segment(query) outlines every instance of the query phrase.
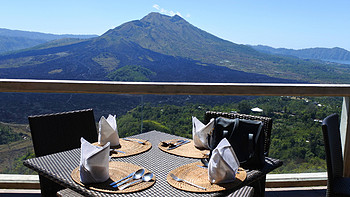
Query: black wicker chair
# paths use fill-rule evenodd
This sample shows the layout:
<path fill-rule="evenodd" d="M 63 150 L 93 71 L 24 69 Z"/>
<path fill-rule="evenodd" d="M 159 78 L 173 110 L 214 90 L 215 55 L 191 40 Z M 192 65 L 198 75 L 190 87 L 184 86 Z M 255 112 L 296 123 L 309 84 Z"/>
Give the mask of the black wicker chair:
<path fill-rule="evenodd" d="M 237 118 L 251 120 L 255 120 L 262 121 L 264 125 L 263 131 L 265 140 L 264 147 L 264 153 L 266 157 L 268 156 L 270 145 L 270 141 L 272 126 L 272 119 L 267 117 L 249 115 L 236 113 L 229 113 L 219 112 L 207 111 L 205 114 L 205 118 L 204 122 L 207 123 L 213 118 L 222 117 L 234 119 Z M 250 185 L 255 188 L 254 189 L 254 196 L 263 197 L 265 194 L 266 176 L 264 176 L 258 181 Z M 276 166 L 276 168 L 278 167 L 280 166 Z"/>
<path fill-rule="evenodd" d="M 60 113 L 31 116 L 28 117 L 31 132 L 35 155 L 37 157 L 73 149 L 81 147 L 80 137 L 84 137 L 88 142 L 95 142 L 98 140 L 98 136 L 93 111 L 91 108 L 86 110 L 80 110 Z M 63 193 L 69 196 L 78 196 L 80 195 L 71 190 L 67 189 L 44 177 L 39 175 L 41 191 L 41 196 L 56 196 L 58 191 L 65 189 Z"/>
<path fill-rule="evenodd" d="M 327 192 L 326 196 L 333 197 L 337 196 L 341 197 L 345 196 L 350 197 L 350 178 L 343 177 L 343 161 L 341 141 L 340 135 L 339 124 L 339 118 L 338 114 L 332 114 L 324 119 L 322 124 L 322 128 L 325 147 L 326 154 L 327 170 L 328 175 L 327 186 Z"/>

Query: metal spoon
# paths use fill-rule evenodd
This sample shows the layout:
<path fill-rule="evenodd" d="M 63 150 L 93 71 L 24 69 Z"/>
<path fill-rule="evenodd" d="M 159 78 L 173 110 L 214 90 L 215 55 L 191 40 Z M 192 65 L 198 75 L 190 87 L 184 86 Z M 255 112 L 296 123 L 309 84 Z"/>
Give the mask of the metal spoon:
<path fill-rule="evenodd" d="M 129 187 L 129 186 L 142 181 L 144 182 L 148 182 L 152 180 L 153 176 L 153 173 L 149 172 L 145 174 L 142 176 L 142 179 L 138 180 L 135 181 L 122 186 L 122 187 L 119 188 L 119 190 L 122 190 L 128 187 Z"/>
<path fill-rule="evenodd" d="M 114 188 L 117 187 L 121 186 L 122 185 L 128 181 L 134 179 L 134 180 L 139 179 L 141 178 L 144 173 L 145 170 L 143 169 L 138 169 L 140 170 L 136 171 L 132 177 L 127 179 L 124 181 L 120 183 L 113 186 Z"/>

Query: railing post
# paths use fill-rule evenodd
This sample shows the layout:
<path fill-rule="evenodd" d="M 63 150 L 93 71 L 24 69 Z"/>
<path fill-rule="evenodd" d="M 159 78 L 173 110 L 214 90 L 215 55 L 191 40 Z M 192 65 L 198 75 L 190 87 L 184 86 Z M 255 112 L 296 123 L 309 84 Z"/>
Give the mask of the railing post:
<path fill-rule="evenodd" d="M 341 116 L 340 130 L 342 147 L 343 153 L 344 163 L 343 167 L 344 165 L 343 171 L 344 177 L 350 177 L 350 98 L 348 97 L 343 97 L 343 102 Z"/>

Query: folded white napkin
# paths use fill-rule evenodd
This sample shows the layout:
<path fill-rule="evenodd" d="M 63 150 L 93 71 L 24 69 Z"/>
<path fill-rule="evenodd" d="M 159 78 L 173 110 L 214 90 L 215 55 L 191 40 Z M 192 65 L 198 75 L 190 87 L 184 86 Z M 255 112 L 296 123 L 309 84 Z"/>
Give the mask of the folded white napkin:
<path fill-rule="evenodd" d="M 100 145 L 104 145 L 108 142 L 110 142 L 110 146 L 118 146 L 120 145 L 119 140 L 118 130 L 117 128 L 116 117 L 115 115 L 113 116 L 109 114 L 108 118 L 106 119 L 103 115 L 101 118 L 99 122 L 99 127 L 98 144 Z"/>
<path fill-rule="evenodd" d="M 209 149 L 208 140 L 208 135 L 212 130 L 214 126 L 214 119 L 213 117 L 207 125 L 205 125 L 195 117 L 192 116 L 192 124 L 193 126 L 192 131 L 194 143 L 194 146 L 200 149 Z"/>
<path fill-rule="evenodd" d="M 83 138 L 81 138 L 81 148 L 80 171 L 80 181 L 85 184 L 93 183 L 97 183 L 106 181 L 109 177 L 109 165 L 110 155 L 109 157 L 110 149 L 110 145 L 111 144 L 107 143 L 102 147 L 95 146 L 91 144 Z"/>
<path fill-rule="evenodd" d="M 212 183 L 225 183 L 232 182 L 235 180 L 235 176 L 238 170 L 240 164 L 238 159 L 233 149 L 230 144 L 226 138 L 225 138 L 220 141 L 220 142 L 214 150 L 213 149 L 212 155 L 209 161 L 208 168 L 209 181 Z"/>

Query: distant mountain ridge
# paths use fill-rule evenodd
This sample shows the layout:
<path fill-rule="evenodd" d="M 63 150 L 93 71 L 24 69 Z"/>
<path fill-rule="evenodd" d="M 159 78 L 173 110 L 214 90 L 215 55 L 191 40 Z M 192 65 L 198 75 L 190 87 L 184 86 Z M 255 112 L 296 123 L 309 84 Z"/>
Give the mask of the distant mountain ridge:
<path fill-rule="evenodd" d="M 172 17 L 156 13 L 151 13 L 141 19 L 128 22 L 108 31 L 101 36 L 76 42 L 74 41 L 56 45 L 52 43 L 46 46 L 38 47 L 18 52 L 0 56 L 0 78 L 70 79 L 91 80 L 110 80 L 114 77 L 109 78 L 111 72 L 121 72 L 120 68 L 127 66 L 140 66 L 146 68 L 147 72 L 153 73 L 144 80 L 157 81 L 181 81 L 204 82 L 289 82 L 306 81 L 316 83 L 339 83 L 350 80 L 350 68 L 337 67 L 337 65 L 325 64 L 318 62 L 290 57 L 283 57 L 265 54 L 257 51 L 251 47 L 237 44 L 221 39 L 194 26 L 182 18 L 176 15 Z M 145 69 L 124 70 L 122 72 L 139 77 L 143 73 L 134 73 Z M 127 67 L 131 69 L 136 67 Z"/>
<path fill-rule="evenodd" d="M 310 59 L 329 60 L 333 60 L 350 61 L 350 51 L 348 51 L 342 48 L 337 47 L 331 48 L 310 48 L 302 49 L 294 50 L 296 49 L 277 48 L 261 45 L 258 45 L 254 46 L 250 46 L 253 48 L 261 52 L 272 54 L 278 54 L 282 55 L 293 56 L 305 59 Z"/>
<path fill-rule="evenodd" d="M 41 44 L 46 42 L 45 40 L 35 39 L 26 38 L 20 37 L 15 37 L 1 36 L 0 34 L 0 54 L 5 52 L 18 50 L 30 47 Z"/>
<path fill-rule="evenodd" d="M 37 39 L 44 40 L 48 41 L 53 40 L 65 38 L 73 38 L 86 39 L 96 37 L 99 35 L 87 35 L 81 34 L 83 35 L 69 34 L 57 34 L 45 33 L 29 31 L 16 30 L 12 30 L 4 28 L 0 28 L 0 36 L 17 37 L 21 37 L 33 39 Z"/>
<path fill-rule="evenodd" d="M 0 28 L 0 54 L 5 52 L 23 49 L 31 47 L 51 41 L 61 39 L 73 38 L 74 39 L 86 39 L 90 38 L 97 37 L 97 35 L 84 35 L 62 34 L 61 35 L 55 34 L 43 33 L 37 32 L 25 31 L 17 30 L 13 30 L 2 28 Z"/>

